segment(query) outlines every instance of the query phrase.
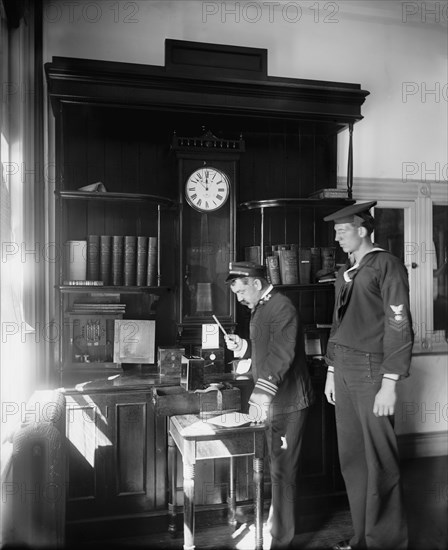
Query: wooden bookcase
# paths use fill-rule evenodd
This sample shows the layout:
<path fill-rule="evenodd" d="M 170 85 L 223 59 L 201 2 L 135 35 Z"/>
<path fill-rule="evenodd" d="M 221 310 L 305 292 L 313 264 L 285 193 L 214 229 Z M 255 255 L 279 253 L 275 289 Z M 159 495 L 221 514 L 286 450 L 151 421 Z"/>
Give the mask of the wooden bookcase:
<path fill-rule="evenodd" d="M 185 219 L 179 197 L 181 186 L 178 160 L 171 146 L 174 136 L 200 136 L 202 127 L 209 129 L 219 138 L 244 139 L 245 148 L 235 173 L 238 183 L 231 229 L 236 240 L 232 258 L 242 260 L 245 247 L 266 242 L 284 242 L 285 237 L 306 246 L 330 246 L 333 242 L 333 227 L 321 221 L 325 214 L 340 207 L 341 203 L 310 200 L 309 196 L 320 188 L 337 188 L 337 151 L 338 133 L 349 132 L 347 184 L 347 200 L 351 201 L 353 180 L 352 149 L 354 124 L 362 120 L 361 107 L 368 93 L 357 84 L 274 77 L 267 75 L 267 51 L 262 49 L 166 40 L 165 67 L 56 57 L 45 66 L 49 95 L 56 124 L 56 234 L 61 248 L 67 240 L 84 240 L 88 234 L 111 235 L 158 235 L 160 240 L 159 279 L 156 286 L 91 288 L 64 286 L 63 262 L 56 265 L 58 280 L 58 308 L 63 335 L 60 342 L 60 361 L 55 367 L 56 379 L 66 374 L 64 385 L 122 371 L 114 366 L 102 365 L 95 373 L 92 364 L 72 366 L 70 359 L 70 335 L 66 333 L 68 313 L 74 301 L 87 293 L 119 295 L 119 301 L 126 304 L 126 318 L 156 320 L 156 346 L 173 346 L 177 338 L 182 296 L 182 244 L 186 238 L 179 220 Z M 324 371 L 320 362 L 309 361 L 318 399 L 310 414 L 302 461 L 303 487 L 308 487 L 307 498 L 322 505 L 343 494 L 337 459 L 333 410 L 323 397 Z M 304 324 L 313 325 L 330 322 L 333 303 L 332 285 L 312 284 L 284 288 L 297 302 Z M 158 476 L 158 502 L 153 507 L 150 487 L 141 508 L 126 508 L 125 499 L 117 499 L 117 506 L 102 515 L 130 517 L 138 509 L 166 515 L 164 496 L 165 480 Z M 245 329 L 247 312 L 234 306 L 226 322 L 240 333 Z M 108 193 L 101 197 L 80 195 L 79 188 L 99 181 L 105 184 Z M 117 407 L 117 388 L 112 393 L 102 392 L 100 408 Z M 163 476 L 166 464 L 165 450 L 157 447 L 156 458 Z M 143 425 L 145 415 L 142 394 L 135 406 Z M 76 521 L 95 517 L 95 509 L 85 516 L 81 505 L 76 513 Z M 219 249 L 218 243 L 209 243 L 212 250 Z M 275 201 L 269 208 L 264 201 Z"/>
<path fill-rule="evenodd" d="M 149 192 L 153 189 L 142 182 L 151 176 L 145 168 L 144 150 L 152 148 L 141 132 L 134 132 L 131 139 L 133 118 L 113 128 L 110 123 L 115 109 L 96 109 L 90 105 L 62 103 L 58 115 L 57 183 L 55 192 L 56 202 L 56 247 L 60 252 L 56 266 L 59 322 L 60 329 L 58 379 L 65 386 L 101 376 L 122 372 L 122 365 L 113 360 L 115 339 L 114 321 L 120 319 L 135 321 L 156 319 L 158 302 L 173 288 L 173 270 L 167 258 L 175 253 L 175 223 L 177 212 L 175 200 Z M 109 249 L 108 267 L 94 279 L 104 282 L 100 287 L 90 281 L 71 281 L 70 273 L 74 255 L 68 248 L 68 242 L 73 241 L 83 249 L 78 252 L 88 265 L 90 258 L 87 240 L 90 235 L 107 236 L 111 241 L 116 235 L 124 239 L 128 236 L 135 239 L 140 236 L 157 238 L 157 248 L 153 264 L 154 274 L 150 282 L 145 275 L 143 283 L 137 286 L 137 249 L 133 251 L 132 266 L 135 276 L 127 277 L 127 264 L 124 255 L 125 244 L 121 243 L 120 281 L 113 280 L 113 250 Z M 78 190 L 83 186 L 99 182 L 105 184 L 106 192 Z M 103 250 L 97 247 L 96 256 L 98 264 L 103 263 Z"/>

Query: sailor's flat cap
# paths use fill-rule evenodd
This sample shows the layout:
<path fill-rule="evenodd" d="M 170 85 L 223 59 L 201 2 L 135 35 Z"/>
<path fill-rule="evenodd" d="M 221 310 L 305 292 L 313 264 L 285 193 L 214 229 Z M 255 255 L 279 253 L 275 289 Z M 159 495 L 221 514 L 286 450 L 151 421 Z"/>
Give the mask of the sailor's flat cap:
<path fill-rule="evenodd" d="M 266 273 L 265 269 L 262 265 L 251 262 L 229 262 L 229 272 L 225 282 L 230 282 L 236 279 L 244 277 L 255 277 L 266 278 Z"/>
<path fill-rule="evenodd" d="M 377 204 L 377 201 L 370 201 L 370 202 L 355 204 L 345 207 L 331 214 L 324 217 L 324 221 L 332 221 L 336 224 L 347 223 L 356 223 L 357 219 L 361 223 L 368 220 L 374 220 L 369 211 L 371 208 Z"/>

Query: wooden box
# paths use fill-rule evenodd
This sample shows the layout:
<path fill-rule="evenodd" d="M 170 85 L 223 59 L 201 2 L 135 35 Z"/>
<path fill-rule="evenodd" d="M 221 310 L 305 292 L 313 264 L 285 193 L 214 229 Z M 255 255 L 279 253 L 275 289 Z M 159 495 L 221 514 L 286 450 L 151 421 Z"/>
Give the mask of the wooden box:
<path fill-rule="evenodd" d="M 219 348 L 205 349 L 200 346 L 195 346 L 193 350 L 195 355 L 203 358 L 205 362 L 204 367 L 205 375 L 212 374 L 219 374 L 224 373 L 224 348 L 220 347 Z"/>
<path fill-rule="evenodd" d="M 181 368 L 181 379 L 180 384 L 185 390 L 189 391 L 193 391 L 198 389 L 202 389 L 204 385 L 204 366 L 205 362 L 203 358 L 194 356 L 188 358 L 188 363 L 182 363 Z"/>
<path fill-rule="evenodd" d="M 168 347 L 164 348 L 158 347 L 158 371 L 161 376 L 181 376 L 181 371 L 182 357 L 185 353 L 185 348 L 177 347 Z"/>

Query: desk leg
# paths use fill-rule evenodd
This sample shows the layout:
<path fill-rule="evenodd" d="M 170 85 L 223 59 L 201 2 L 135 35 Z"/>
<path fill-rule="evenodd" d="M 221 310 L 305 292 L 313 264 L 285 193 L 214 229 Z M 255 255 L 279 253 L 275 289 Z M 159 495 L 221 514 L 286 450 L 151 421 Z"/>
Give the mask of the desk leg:
<path fill-rule="evenodd" d="M 228 524 L 232 525 L 236 525 L 237 521 L 236 520 L 236 491 L 235 468 L 235 460 L 233 456 L 230 459 L 230 473 L 229 486 L 228 509 Z"/>
<path fill-rule="evenodd" d="M 177 458 L 176 445 L 170 433 L 168 433 L 168 494 L 170 500 L 168 504 L 169 521 L 168 530 L 171 534 L 175 535 L 177 532 L 177 523 L 176 519 L 177 515 L 177 507 L 176 503 L 177 497 L 176 491 L 177 475 Z"/>
<path fill-rule="evenodd" d="M 259 458 L 255 457 L 253 461 L 255 493 L 255 550 L 263 550 L 263 511 L 264 497 L 263 474 L 263 458 Z"/>
<path fill-rule="evenodd" d="M 192 550 L 195 548 L 194 543 L 195 519 L 194 504 L 195 482 L 195 464 L 188 462 L 188 457 L 184 457 L 183 468 L 184 498 L 184 550 Z"/>

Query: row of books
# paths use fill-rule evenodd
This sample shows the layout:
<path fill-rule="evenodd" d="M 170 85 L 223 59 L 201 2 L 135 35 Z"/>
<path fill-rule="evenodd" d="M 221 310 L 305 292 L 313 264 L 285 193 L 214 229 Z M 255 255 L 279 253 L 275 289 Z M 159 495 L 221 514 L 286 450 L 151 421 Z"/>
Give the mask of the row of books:
<path fill-rule="evenodd" d="M 115 315 L 124 315 L 126 308 L 126 304 L 121 303 L 107 302 L 74 302 L 71 308 L 70 313 L 80 315 L 90 315 L 94 314 Z"/>
<path fill-rule="evenodd" d="M 291 244 L 277 244 L 264 247 L 264 253 L 267 277 L 273 285 L 284 284 L 282 285 L 305 284 L 314 283 L 323 280 L 330 280 L 334 277 L 334 273 L 336 266 L 335 259 L 336 247 L 302 247 L 293 243 Z M 261 250 L 260 245 L 245 247 L 245 260 L 261 264 Z"/>
<path fill-rule="evenodd" d="M 66 274 L 69 284 L 76 281 L 100 281 L 106 286 L 158 286 L 158 237 L 138 236 L 104 235 L 88 235 L 86 241 L 68 241 L 69 251 Z"/>

